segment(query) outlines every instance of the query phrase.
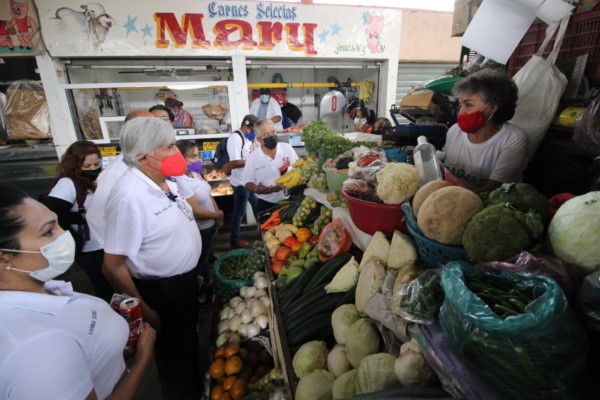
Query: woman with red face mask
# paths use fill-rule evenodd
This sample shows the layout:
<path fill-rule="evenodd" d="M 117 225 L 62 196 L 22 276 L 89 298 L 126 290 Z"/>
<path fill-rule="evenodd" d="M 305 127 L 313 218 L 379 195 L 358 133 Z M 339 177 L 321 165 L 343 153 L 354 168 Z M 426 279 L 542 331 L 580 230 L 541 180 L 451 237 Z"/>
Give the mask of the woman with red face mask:
<path fill-rule="evenodd" d="M 476 192 L 488 192 L 498 187 L 503 183 L 520 182 L 527 162 L 527 138 L 524 132 L 517 127 L 507 122 L 514 116 L 518 94 L 518 89 L 508 74 L 503 70 L 487 68 L 474 73 L 454 86 L 454 94 L 458 97 L 460 107 L 456 123 L 448 131 L 444 148 L 446 168 L 468 188 Z"/>

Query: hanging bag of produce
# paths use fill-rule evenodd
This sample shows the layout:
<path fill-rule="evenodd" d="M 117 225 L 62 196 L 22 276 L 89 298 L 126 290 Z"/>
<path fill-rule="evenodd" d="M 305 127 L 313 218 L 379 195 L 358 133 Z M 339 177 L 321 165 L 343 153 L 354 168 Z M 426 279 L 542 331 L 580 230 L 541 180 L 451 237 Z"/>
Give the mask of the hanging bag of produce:
<path fill-rule="evenodd" d="M 515 114 L 510 122 L 523 130 L 528 138 L 528 157 L 531 158 L 540 144 L 556 113 L 560 99 L 566 88 L 568 81 L 564 74 L 554 65 L 560 49 L 569 20 L 569 14 L 560 21 L 548 27 L 546 37 L 535 55 L 514 75 L 513 80 L 518 88 L 518 99 Z M 558 32 L 552 50 L 546 59 L 541 56 L 556 31 L 558 26 Z"/>
<path fill-rule="evenodd" d="M 571 392 L 574 383 L 584 370 L 587 358 L 588 340 L 569 308 L 566 298 L 557 282 L 549 277 L 520 272 L 488 272 L 478 271 L 470 264 L 454 260 L 443 267 L 441 284 L 446 296 L 440 311 L 439 321 L 449 347 L 460 355 L 491 381 L 495 387 L 509 398 L 546 399 L 567 399 L 578 398 Z"/>

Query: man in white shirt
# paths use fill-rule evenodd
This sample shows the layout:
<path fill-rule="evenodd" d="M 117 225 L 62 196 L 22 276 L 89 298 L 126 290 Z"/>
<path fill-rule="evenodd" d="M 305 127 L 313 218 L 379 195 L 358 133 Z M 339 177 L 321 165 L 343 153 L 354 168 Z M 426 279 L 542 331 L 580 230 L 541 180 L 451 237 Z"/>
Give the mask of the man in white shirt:
<path fill-rule="evenodd" d="M 256 195 L 245 188 L 243 178 L 246 161 L 254 149 L 253 142 L 255 137 L 254 130 L 254 125 L 258 119 L 255 115 L 247 114 L 243 119 L 240 129 L 233 132 L 227 140 L 227 151 L 230 161 L 223 166 L 223 172 L 230 175 L 229 181 L 233 188 L 233 213 L 230 226 L 230 248 L 243 248 L 248 247 L 248 242 L 240 239 L 240 226 L 246 212 L 246 204 L 249 202 L 251 206 L 256 219 L 257 219 L 257 199 Z"/>
<path fill-rule="evenodd" d="M 107 199 L 113 187 L 119 178 L 128 170 L 128 166 L 124 163 L 122 154 L 120 154 L 111 161 L 110 165 L 101 172 L 97 179 L 97 186 L 91 203 L 86 212 L 86 220 L 92 233 L 97 239 L 100 245 L 104 245 L 105 228 L 106 224 L 105 217 L 105 210 Z M 155 117 L 154 113 L 143 110 L 133 110 L 126 116 L 125 123 L 135 118 L 142 117 Z"/>
<path fill-rule="evenodd" d="M 274 125 L 276 131 L 283 131 L 282 118 L 282 113 L 280 105 L 275 99 L 271 97 L 271 90 L 262 88 L 259 92 L 261 96 L 252 102 L 249 111 L 249 113 L 261 118 L 269 119 Z"/>
<path fill-rule="evenodd" d="M 276 183 L 277 179 L 291 168 L 298 158 L 296 153 L 292 146 L 287 143 L 279 143 L 277 137 L 275 127 L 272 121 L 268 119 L 259 119 L 254 125 L 257 136 L 257 140 L 262 146 L 252 153 L 246 162 L 243 180 L 247 189 L 257 195 L 258 199 L 258 211 L 261 212 L 271 207 L 281 200 L 287 198 L 283 186 Z"/>

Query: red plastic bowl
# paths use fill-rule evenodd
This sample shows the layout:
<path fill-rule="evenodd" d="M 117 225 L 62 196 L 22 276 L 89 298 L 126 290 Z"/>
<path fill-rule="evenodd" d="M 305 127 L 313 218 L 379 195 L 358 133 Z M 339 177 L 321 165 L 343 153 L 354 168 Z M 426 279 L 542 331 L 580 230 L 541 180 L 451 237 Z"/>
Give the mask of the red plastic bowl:
<path fill-rule="evenodd" d="M 346 198 L 351 219 L 358 228 L 368 234 L 373 235 L 375 232 L 380 231 L 390 238 L 394 231 L 398 230 L 404 233 L 409 234 L 404 220 L 405 216 L 400 205 L 391 205 L 366 201 L 357 198 L 349 194 L 342 190 L 342 195 Z"/>

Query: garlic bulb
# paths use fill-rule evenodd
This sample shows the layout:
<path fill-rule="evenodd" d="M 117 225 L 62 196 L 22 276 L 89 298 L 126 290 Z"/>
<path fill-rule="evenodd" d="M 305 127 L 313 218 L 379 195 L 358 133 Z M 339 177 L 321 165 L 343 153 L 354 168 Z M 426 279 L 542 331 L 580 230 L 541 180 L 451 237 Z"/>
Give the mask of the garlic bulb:
<path fill-rule="evenodd" d="M 250 310 L 249 309 L 245 309 L 241 314 L 240 316 L 241 318 L 241 322 L 245 324 L 252 322 L 253 318 L 253 317 Z"/>
<path fill-rule="evenodd" d="M 259 315 L 256 319 L 256 324 L 262 329 L 266 329 L 268 325 L 268 319 L 266 315 Z"/>
<path fill-rule="evenodd" d="M 250 338 L 257 336 L 260 332 L 260 327 L 255 323 L 250 323 L 252 324 L 248 324 L 247 331 L 247 337 Z"/>
<path fill-rule="evenodd" d="M 267 288 L 269 284 L 268 280 L 266 277 L 262 276 L 254 280 L 254 287 L 259 290 L 263 290 Z"/>

